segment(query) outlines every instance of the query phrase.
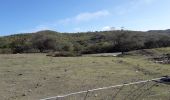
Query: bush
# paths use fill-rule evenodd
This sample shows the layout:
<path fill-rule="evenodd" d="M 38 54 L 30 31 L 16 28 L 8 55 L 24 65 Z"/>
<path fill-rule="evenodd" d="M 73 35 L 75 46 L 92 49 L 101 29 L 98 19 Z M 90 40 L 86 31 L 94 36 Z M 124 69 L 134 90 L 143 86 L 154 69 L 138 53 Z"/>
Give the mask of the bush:
<path fill-rule="evenodd" d="M 33 35 L 32 40 L 32 44 L 34 48 L 39 50 L 41 53 L 45 52 L 49 50 L 55 50 L 56 48 L 56 44 L 57 46 L 55 37 L 51 35 L 43 34 L 42 34 L 37 33 Z"/>
<path fill-rule="evenodd" d="M 81 54 L 79 54 L 71 52 L 51 52 L 47 54 L 47 56 L 58 57 L 72 57 L 81 56 Z"/>
<path fill-rule="evenodd" d="M 5 49 L 0 49 L 0 54 L 12 54 L 13 53 L 11 49 L 7 48 L 3 48 Z"/>

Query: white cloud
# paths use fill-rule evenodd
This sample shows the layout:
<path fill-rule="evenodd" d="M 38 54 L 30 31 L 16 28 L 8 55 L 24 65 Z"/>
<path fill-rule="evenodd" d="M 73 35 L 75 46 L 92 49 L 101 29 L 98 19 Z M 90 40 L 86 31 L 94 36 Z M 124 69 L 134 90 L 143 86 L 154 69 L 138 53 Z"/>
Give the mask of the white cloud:
<path fill-rule="evenodd" d="M 88 21 L 96 19 L 110 15 L 110 12 L 106 10 L 100 10 L 102 11 L 93 12 L 89 12 L 81 13 L 73 17 L 64 19 L 65 20 L 61 20 L 60 22 L 66 24 L 72 22 L 76 22 L 77 23 L 85 21 Z"/>
<path fill-rule="evenodd" d="M 71 25 L 68 23 L 77 23 L 89 21 L 105 17 L 106 16 L 110 15 L 110 12 L 106 10 L 102 10 L 94 12 L 89 12 L 81 13 L 73 17 L 64 19 L 62 20 L 51 22 L 40 25 L 38 25 L 30 29 L 24 30 L 19 31 L 19 33 L 32 32 L 36 32 L 42 30 L 57 30 L 55 29 L 59 26 L 58 25 L 62 24 L 66 25 L 64 24 L 68 24 Z M 74 30 L 74 32 L 85 31 L 85 29 L 76 28 L 72 30 Z"/>
<path fill-rule="evenodd" d="M 23 30 L 22 30 L 17 33 L 30 33 L 39 31 L 44 30 L 51 30 L 55 29 L 47 25 L 39 25 L 31 29 Z"/>
<path fill-rule="evenodd" d="M 101 11 L 99 11 L 91 13 L 87 12 L 88 13 L 82 13 L 76 16 L 75 19 L 75 20 L 79 22 L 80 21 L 86 21 L 94 19 L 101 17 L 106 16 L 110 14 L 109 11 L 103 10 Z"/>
<path fill-rule="evenodd" d="M 77 27 L 78 28 L 74 28 L 74 32 L 81 32 L 83 30 L 81 28 Z"/>
<path fill-rule="evenodd" d="M 64 19 L 63 20 L 55 21 L 53 22 L 40 25 L 38 25 L 30 29 L 22 30 L 17 33 L 33 32 L 36 32 L 42 30 L 56 30 L 58 25 L 62 24 L 67 25 L 65 24 L 76 23 L 85 22 L 98 19 L 105 17 L 111 14 L 109 11 L 105 10 L 102 10 L 94 12 L 89 12 L 81 13 L 73 17 Z M 75 32 L 85 31 L 85 29 L 77 28 L 73 29 L 74 33 Z"/>
<path fill-rule="evenodd" d="M 110 26 L 106 26 L 102 28 L 103 31 L 110 30 L 112 28 Z"/>
<path fill-rule="evenodd" d="M 52 29 L 48 26 L 44 25 L 40 25 L 36 27 L 35 27 L 34 31 L 45 30 L 47 30 Z"/>
<path fill-rule="evenodd" d="M 104 26 L 102 29 L 102 31 L 106 31 L 115 30 L 115 27 L 108 26 Z"/>

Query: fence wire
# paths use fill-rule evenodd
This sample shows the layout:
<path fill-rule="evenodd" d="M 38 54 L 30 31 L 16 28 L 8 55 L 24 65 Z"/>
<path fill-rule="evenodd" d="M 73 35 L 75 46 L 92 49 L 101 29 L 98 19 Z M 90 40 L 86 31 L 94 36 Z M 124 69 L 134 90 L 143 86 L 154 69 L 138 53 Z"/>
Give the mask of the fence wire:
<path fill-rule="evenodd" d="M 122 84 L 118 85 L 111 86 L 107 87 L 92 89 L 90 90 L 77 92 L 64 95 L 56 96 L 43 99 L 40 100 L 170 100 L 170 85 L 159 82 L 157 82 L 163 78 L 161 77 L 162 78 L 157 78 L 149 80 L 135 82 Z"/>

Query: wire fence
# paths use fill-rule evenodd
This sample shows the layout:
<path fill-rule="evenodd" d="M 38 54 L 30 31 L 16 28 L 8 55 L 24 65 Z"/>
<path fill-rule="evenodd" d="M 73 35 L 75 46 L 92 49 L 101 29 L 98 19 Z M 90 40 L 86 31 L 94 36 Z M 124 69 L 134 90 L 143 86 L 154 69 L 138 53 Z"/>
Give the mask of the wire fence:
<path fill-rule="evenodd" d="M 158 81 L 162 79 L 162 76 L 161 78 L 157 78 L 149 80 L 135 82 L 129 83 L 125 83 L 123 84 L 106 87 L 93 89 L 85 91 L 76 92 L 64 95 L 56 96 L 43 99 L 40 100 L 170 100 L 170 86 L 169 84 L 165 84 L 161 82 Z"/>

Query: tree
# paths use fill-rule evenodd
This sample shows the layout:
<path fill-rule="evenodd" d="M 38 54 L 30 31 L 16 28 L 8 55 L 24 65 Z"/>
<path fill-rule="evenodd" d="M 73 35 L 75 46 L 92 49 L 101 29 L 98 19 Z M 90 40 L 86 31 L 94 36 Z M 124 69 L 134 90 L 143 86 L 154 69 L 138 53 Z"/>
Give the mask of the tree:
<path fill-rule="evenodd" d="M 62 50 L 65 51 L 67 51 L 72 52 L 74 49 L 74 47 L 72 43 L 65 43 L 63 46 Z"/>
<path fill-rule="evenodd" d="M 44 52 L 46 50 L 55 50 L 56 48 L 56 40 L 54 36 L 45 34 L 40 34 L 38 33 L 34 35 L 32 39 L 32 43 L 34 48 L 38 49 L 40 52 Z"/>
<path fill-rule="evenodd" d="M 119 34 L 117 34 L 115 42 L 115 48 L 117 51 L 126 52 L 131 50 L 135 50 L 143 47 L 144 45 L 144 40 L 141 36 L 140 38 L 140 35 L 136 34 L 126 31 L 123 31 Z"/>
<path fill-rule="evenodd" d="M 23 53 L 27 51 L 31 48 L 31 43 L 30 45 L 27 39 L 28 38 L 16 38 L 14 39 L 13 39 L 11 43 L 9 45 L 13 53 Z"/>

